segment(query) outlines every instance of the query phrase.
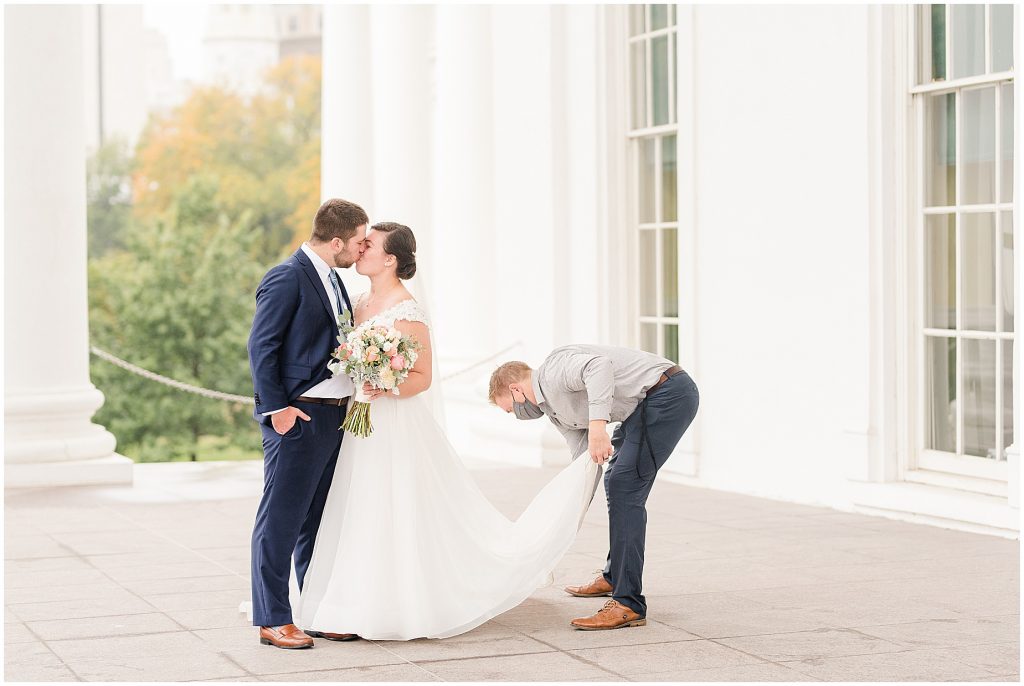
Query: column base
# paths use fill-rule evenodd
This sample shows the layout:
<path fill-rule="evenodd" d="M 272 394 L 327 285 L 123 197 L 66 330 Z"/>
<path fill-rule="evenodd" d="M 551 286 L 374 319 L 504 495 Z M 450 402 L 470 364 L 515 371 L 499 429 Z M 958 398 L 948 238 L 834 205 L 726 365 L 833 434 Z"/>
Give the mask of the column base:
<path fill-rule="evenodd" d="M 71 486 L 101 484 L 131 484 L 133 480 L 133 461 L 126 457 L 116 454 L 112 454 L 107 457 L 55 462 L 7 463 L 5 467 L 5 488 L 29 488 Z"/>

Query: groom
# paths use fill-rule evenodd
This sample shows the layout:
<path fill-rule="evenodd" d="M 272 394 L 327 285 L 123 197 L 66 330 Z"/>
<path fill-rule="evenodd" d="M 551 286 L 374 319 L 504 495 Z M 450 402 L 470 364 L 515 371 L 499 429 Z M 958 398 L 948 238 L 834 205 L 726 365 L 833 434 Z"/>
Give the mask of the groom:
<path fill-rule="evenodd" d="M 520 419 L 536 419 L 546 415 L 566 439 L 574 458 L 585 452 L 598 464 L 608 463 L 605 484 L 609 515 L 610 549 L 603 574 L 588 584 L 564 589 L 576 597 L 612 596 L 595 615 L 570 622 L 579 630 L 602 630 L 645 625 L 647 606 L 641 590 L 647 513 L 645 506 L 657 472 L 666 461 L 697 413 L 699 398 L 697 387 L 688 374 L 670 360 L 646 352 L 617 347 L 592 345 L 570 345 L 554 350 L 535 372 L 524 362 L 507 362 L 494 371 L 490 380 L 489 401 Z M 621 422 L 610 440 L 606 428 L 607 422 Z"/>
<path fill-rule="evenodd" d="M 264 488 L 252 535 L 251 562 L 253 624 L 260 627 L 260 643 L 288 649 L 313 647 L 312 635 L 340 641 L 358 638 L 350 634 L 305 633 L 292 623 L 289 583 L 292 556 L 300 590 L 309 564 L 342 439 L 341 426 L 347 401 L 354 389 L 346 376 L 334 378 L 326 367 L 339 336 L 338 317 L 352 322 L 352 308 L 345 288 L 334 268 L 349 268 L 360 256 L 368 222 L 367 214 L 360 206 L 342 199 L 329 199 L 316 212 L 311 237 L 289 259 L 267 272 L 256 292 L 256 310 L 247 348 L 255 392 L 255 416 L 262 430 L 264 455 Z"/>

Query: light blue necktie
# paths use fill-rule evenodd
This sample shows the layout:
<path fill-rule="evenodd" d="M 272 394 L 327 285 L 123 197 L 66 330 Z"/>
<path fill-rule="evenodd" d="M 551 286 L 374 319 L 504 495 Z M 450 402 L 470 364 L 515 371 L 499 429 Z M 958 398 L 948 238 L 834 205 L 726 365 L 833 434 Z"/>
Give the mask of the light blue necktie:
<path fill-rule="evenodd" d="M 340 280 L 335 270 L 331 268 L 329 279 L 337 299 L 338 307 L 340 313 L 339 316 L 342 321 L 348 321 L 349 317 L 346 307 L 344 298 L 343 298 L 340 284 Z"/>

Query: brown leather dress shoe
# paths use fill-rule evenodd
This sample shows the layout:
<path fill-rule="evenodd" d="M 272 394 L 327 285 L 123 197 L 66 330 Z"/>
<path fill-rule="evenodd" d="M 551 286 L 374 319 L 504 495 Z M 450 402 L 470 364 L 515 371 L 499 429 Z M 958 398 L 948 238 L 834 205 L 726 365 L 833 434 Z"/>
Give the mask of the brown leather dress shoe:
<path fill-rule="evenodd" d="M 357 640 L 360 638 L 357 634 L 349 633 L 333 633 L 308 630 L 307 629 L 306 634 L 314 638 L 322 638 L 333 641 L 350 641 Z"/>
<path fill-rule="evenodd" d="M 605 630 L 646 625 L 646 619 L 627 607 L 614 600 L 609 600 L 596 614 L 590 617 L 575 619 L 570 623 L 578 630 Z"/>
<path fill-rule="evenodd" d="M 603 575 L 600 575 L 588 584 L 577 586 L 569 586 L 564 589 L 569 594 L 579 597 L 590 597 L 611 596 L 613 588 L 605 579 Z"/>
<path fill-rule="evenodd" d="M 261 626 L 259 632 L 261 644 L 274 646 L 285 649 L 297 649 L 312 648 L 314 644 L 313 639 L 293 624 L 289 624 L 279 627 L 273 627 Z"/>

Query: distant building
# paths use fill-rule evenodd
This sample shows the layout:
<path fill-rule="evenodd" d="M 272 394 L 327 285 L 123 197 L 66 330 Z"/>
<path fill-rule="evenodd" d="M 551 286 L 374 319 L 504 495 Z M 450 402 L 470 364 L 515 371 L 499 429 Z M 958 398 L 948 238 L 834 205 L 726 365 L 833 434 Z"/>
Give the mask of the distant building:
<path fill-rule="evenodd" d="M 322 47 L 322 21 L 323 9 L 321 5 L 273 5 L 277 20 L 279 41 L 279 59 L 294 55 L 320 55 Z"/>
<path fill-rule="evenodd" d="M 167 111 L 183 102 L 186 97 L 189 87 L 188 83 L 174 78 L 173 65 L 168 48 L 166 37 L 160 32 L 151 28 L 146 28 L 144 38 L 146 75 L 145 80 L 146 97 L 150 111 Z"/>
<path fill-rule="evenodd" d="M 260 90 L 266 70 L 277 64 L 279 60 L 277 25 L 273 8 L 268 5 L 211 5 L 208 9 L 206 30 L 203 39 L 204 82 L 213 85 L 220 85 L 245 95 L 254 95 Z"/>
<path fill-rule="evenodd" d="M 208 10 L 206 31 L 203 38 L 204 60 L 204 82 L 221 85 L 247 96 L 256 94 L 262 87 L 265 72 L 287 56 L 300 54 L 319 55 L 321 51 L 321 27 L 322 7 L 313 5 L 211 5 Z"/>

